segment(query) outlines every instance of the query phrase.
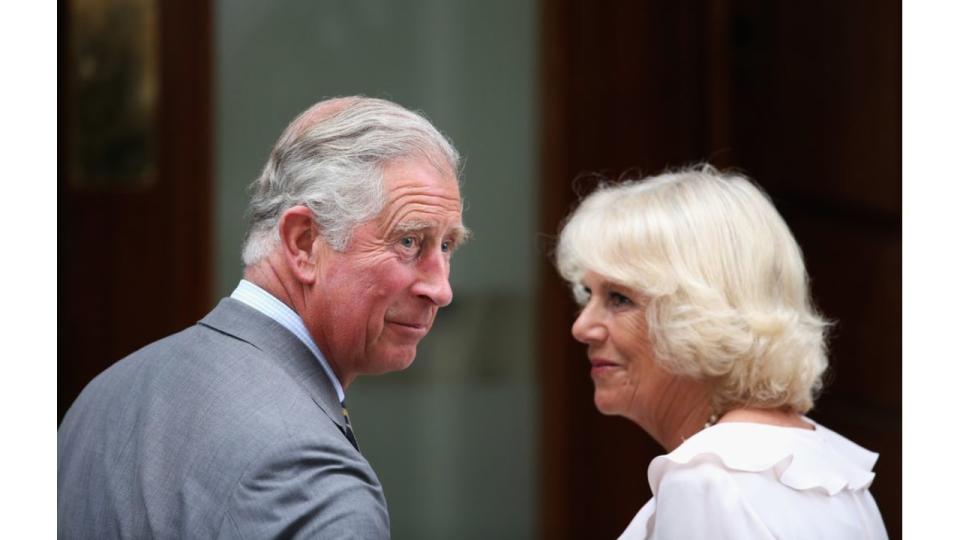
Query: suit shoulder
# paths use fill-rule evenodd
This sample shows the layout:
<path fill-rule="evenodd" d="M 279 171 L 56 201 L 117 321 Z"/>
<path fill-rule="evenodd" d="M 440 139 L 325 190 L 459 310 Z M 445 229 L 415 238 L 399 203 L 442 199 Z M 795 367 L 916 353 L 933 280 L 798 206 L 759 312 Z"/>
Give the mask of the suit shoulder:
<path fill-rule="evenodd" d="M 238 483 L 225 513 L 222 527 L 242 531 L 245 535 L 257 537 L 335 538 L 389 538 L 389 516 L 380 481 L 368 463 L 342 436 L 336 437 L 312 436 L 290 437 L 272 444 L 254 461 Z"/>

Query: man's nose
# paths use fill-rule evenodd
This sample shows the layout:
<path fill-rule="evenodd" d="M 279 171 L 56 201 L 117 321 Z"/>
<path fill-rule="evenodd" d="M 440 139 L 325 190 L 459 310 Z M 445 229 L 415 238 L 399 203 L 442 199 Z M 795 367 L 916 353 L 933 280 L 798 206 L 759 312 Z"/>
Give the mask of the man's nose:
<path fill-rule="evenodd" d="M 430 301 L 441 308 L 448 305 L 452 302 L 453 293 L 449 281 L 449 261 L 444 253 L 439 250 L 422 260 L 420 266 L 420 276 L 414 286 L 414 293 Z"/>

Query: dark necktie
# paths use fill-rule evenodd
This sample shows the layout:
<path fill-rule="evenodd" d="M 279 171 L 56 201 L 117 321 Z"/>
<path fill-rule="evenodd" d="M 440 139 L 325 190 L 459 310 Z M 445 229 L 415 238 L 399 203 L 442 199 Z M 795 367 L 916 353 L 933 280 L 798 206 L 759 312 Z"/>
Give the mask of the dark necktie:
<path fill-rule="evenodd" d="M 341 402 L 342 407 L 342 411 L 345 421 L 345 427 L 344 432 L 346 436 L 353 446 L 359 451 L 359 447 L 353 431 L 351 425 L 345 401 Z"/>

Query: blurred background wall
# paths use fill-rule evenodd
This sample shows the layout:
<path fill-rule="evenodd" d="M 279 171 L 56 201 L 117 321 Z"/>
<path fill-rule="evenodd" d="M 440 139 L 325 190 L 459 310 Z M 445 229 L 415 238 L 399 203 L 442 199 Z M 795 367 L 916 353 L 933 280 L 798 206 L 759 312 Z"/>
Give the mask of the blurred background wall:
<path fill-rule="evenodd" d="M 365 455 L 379 474 L 390 506 L 394 538 L 532 538 L 536 521 L 537 388 L 535 384 L 534 329 L 537 201 L 536 17 L 534 1 L 486 2 L 436 0 L 351 2 L 303 0 L 280 2 L 217 0 L 216 6 L 216 287 L 219 296 L 230 294 L 242 274 L 238 248 L 243 240 L 246 186 L 259 173 L 276 138 L 290 120 L 322 97 L 358 94 L 387 98 L 422 112 L 455 142 L 464 159 L 463 193 L 466 223 L 475 236 L 455 257 L 452 271 L 453 305 L 443 309 L 411 368 L 404 372 L 359 379 L 348 391 L 352 420 Z"/>
<path fill-rule="evenodd" d="M 569 337 L 575 306 L 547 260 L 559 221 L 598 178 L 704 161 L 740 168 L 767 189 L 793 229 L 807 257 L 816 302 L 836 324 L 830 384 L 811 416 L 881 454 L 873 489 L 892 538 L 900 538 L 900 5 L 893 2 L 772 2 L 759 0 L 586 2 L 572 0 L 508 1 L 381 0 L 256 2 L 249 0 L 156 1 L 60 0 L 58 180 L 58 406 L 60 417 L 89 379 L 135 348 L 195 322 L 234 287 L 242 272 L 239 255 L 245 224 L 246 186 L 256 177 L 277 135 L 295 115 L 321 98 L 356 93 L 387 98 L 425 113 L 464 154 L 465 220 L 476 236 L 455 258 L 452 279 L 455 297 L 422 344 L 416 362 L 405 372 L 357 380 L 348 393 L 359 442 L 385 485 L 395 538 L 615 538 L 649 495 L 645 466 L 661 450 L 633 424 L 595 412 L 583 347 Z M 97 152 L 80 143 L 93 140 L 109 151 Z"/>

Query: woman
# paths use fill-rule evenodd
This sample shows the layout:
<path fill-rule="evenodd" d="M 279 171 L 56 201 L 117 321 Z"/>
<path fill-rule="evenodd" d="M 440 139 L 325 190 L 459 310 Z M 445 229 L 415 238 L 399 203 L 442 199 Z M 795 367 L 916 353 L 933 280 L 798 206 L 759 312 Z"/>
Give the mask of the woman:
<path fill-rule="evenodd" d="M 572 328 L 575 338 L 586 344 L 595 388 L 594 403 L 603 414 L 624 416 L 639 425 L 670 453 L 653 459 L 647 474 L 654 496 L 638 513 L 620 538 L 887 538 L 880 513 L 868 490 L 877 456 L 802 415 L 811 409 L 827 364 L 824 335 L 827 324 L 812 308 L 801 251 L 781 217 L 764 194 L 747 179 L 705 166 L 598 189 L 584 200 L 562 228 L 557 253 L 558 271 L 570 282 L 583 309 Z"/>

